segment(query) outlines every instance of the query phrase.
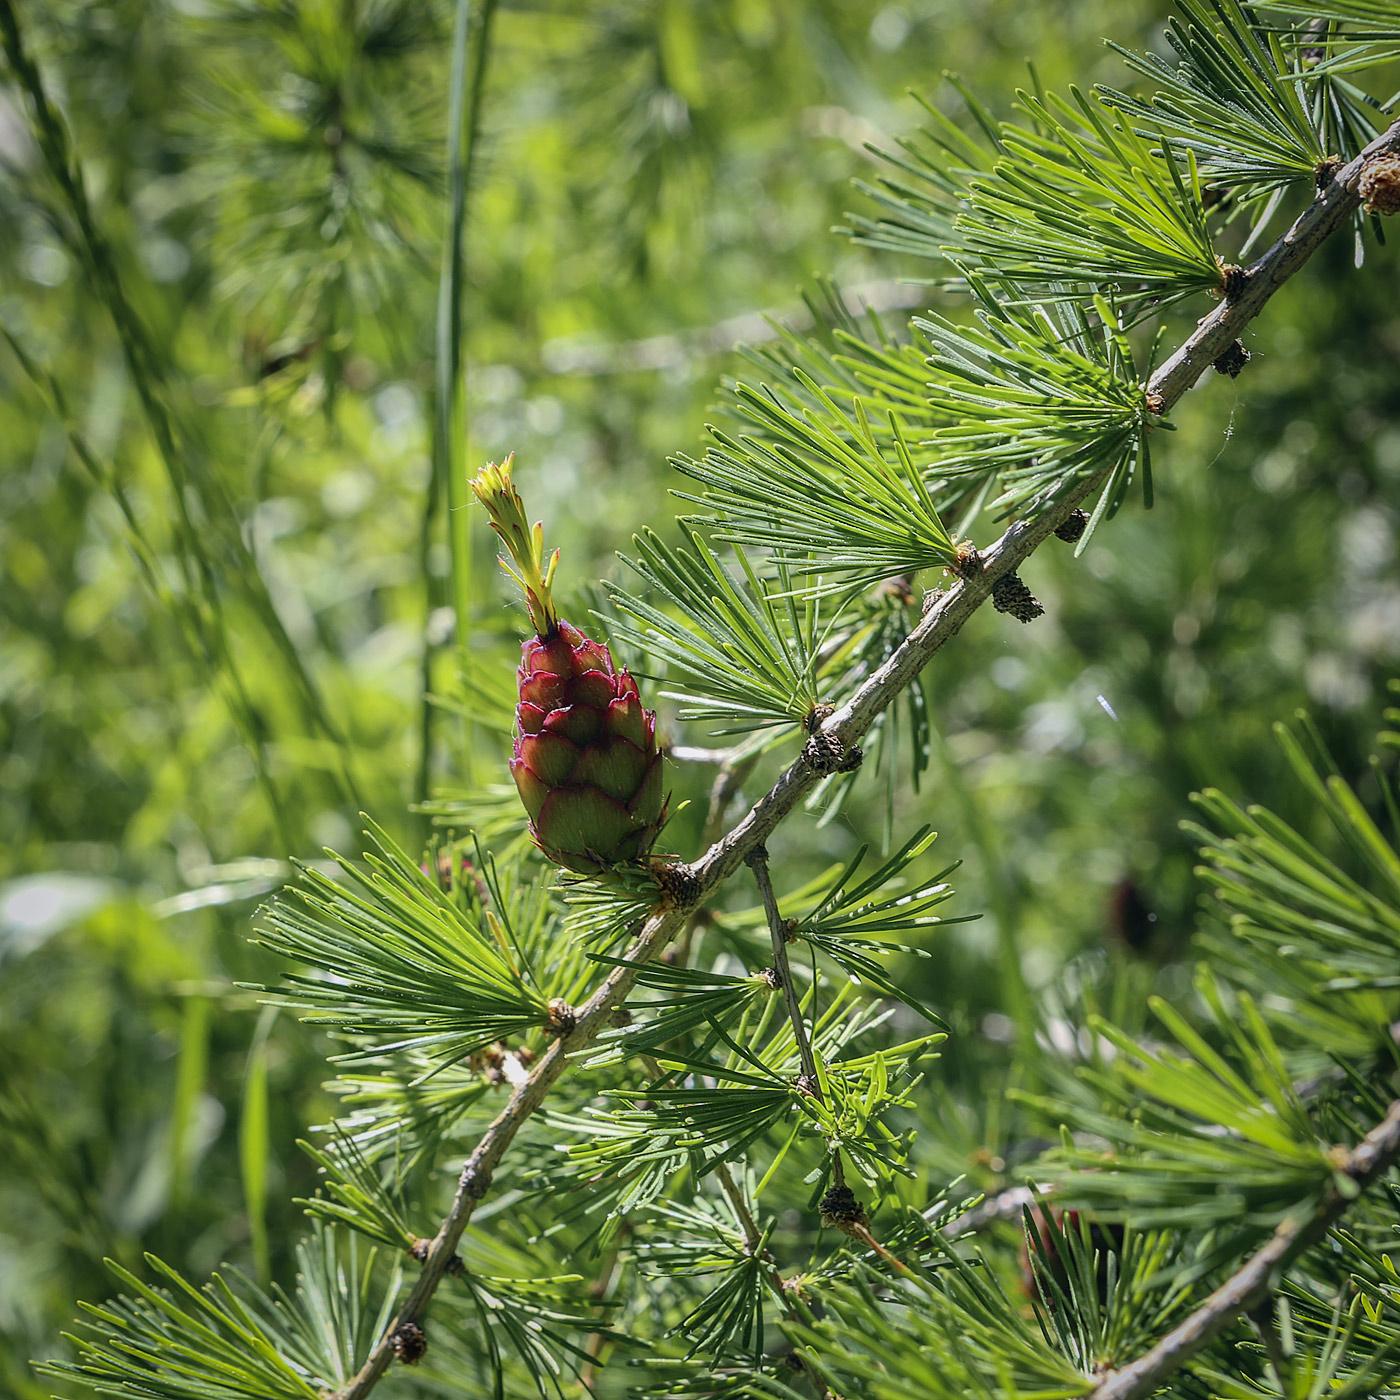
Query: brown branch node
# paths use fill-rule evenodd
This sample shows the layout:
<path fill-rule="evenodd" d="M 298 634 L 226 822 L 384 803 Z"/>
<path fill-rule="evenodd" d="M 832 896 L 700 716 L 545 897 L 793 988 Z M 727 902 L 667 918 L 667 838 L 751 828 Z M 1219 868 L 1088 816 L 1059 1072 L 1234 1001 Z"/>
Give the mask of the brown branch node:
<path fill-rule="evenodd" d="M 809 764 L 818 775 L 823 777 L 838 773 L 853 771 L 863 762 L 863 752 L 859 746 L 847 746 L 836 736 L 823 731 L 813 734 L 804 747 L 803 754 Z"/>
<path fill-rule="evenodd" d="M 1373 157 L 1363 168 L 1357 188 L 1366 212 L 1386 216 L 1400 212 L 1400 154 L 1387 153 Z"/>
<path fill-rule="evenodd" d="M 469 1164 L 463 1170 L 460 1185 L 461 1194 L 466 1198 L 473 1201 L 482 1199 L 489 1190 L 492 1178 L 491 1171 Z"/>
<path fill-rule="evenodd" d="M 952 573 L 965 580 L 973 580 L 981 574 L 983 566 L 982 555 L 975 545 L 968 541 L 963 541 L 957 545 L 954 563 L 950 567 Z"/>
<path fill-rule="evenodd" d="M 841 1185 L 830 1188 L 822 1197 L 818 1207 L 823 1226 L 834 1226 L 850 1234 L 853 1227 L 868 1227 L 868 1218 L 863 1206 L 848 1186 Z"/>
<path fill-rule="evenodd" d="M 999 612 L 1008 614 L 1025 624 L 1045 614 L 1045 609 L 1033 595 L 1018 574 L 1013 571 L 1001 575 L 993 585 L 991 597 L 994 609 Z"/>
<path fill-rule="evenodd" d="M 1089 516 L 1081 509 L 1076 508 L 1054 531 L 1055 537 L 1060 540 L 1067 543 L 1077 543 L 1083 536 L 1088 523 Z"/>
<path fill-rule="evenodd" d="M 1320 192 L 1324 191 L 1332 182 L 1338 172 L 1343 166 L 1344 162 L 1337 155 L 1331 155 L 1318 162 L 1313 171 L 1316 189 Z"/>
<path fill-rule="evenodd" d="M 390 1344 L 394 1356 L 405 1365 L 416 1365 L 426 1353 L 428 1344 L 424 1331 L 416 1322 L 403 1322 L 391 1335 Z"/>
<path fill-rule="evenodd" d="M 1213 362 L 1213 367 L 1217 373 L 1235 379 L 1251 359 L 1251 353 L 1240 338 L 1236 338 Z"/>
<path fill-rule="evenodd" d="M 651 864 L 651 873 L 661 891 L 668 907 L 681 912 L 689 911 L 698 903 L 701 893 L 701 885 L 690 865 L 681 861 L 657 861 Z"/>
<path fill-rule="evenodd" d="M 1237 301 L 1245 289 L 1250 274 L 1247 269 L 1237 264 L 1221 263 L 1221 293 L 1227 303 Z"/>
<path fill-rule="evenodd" d="M 570 1035 L 577 1025 L 577 1011 L 571 1004 L 561 998 L 554 998 L 548 1004 L 548 1017 L 545 1028 L 548 1034 L 560 1038 Z"/>

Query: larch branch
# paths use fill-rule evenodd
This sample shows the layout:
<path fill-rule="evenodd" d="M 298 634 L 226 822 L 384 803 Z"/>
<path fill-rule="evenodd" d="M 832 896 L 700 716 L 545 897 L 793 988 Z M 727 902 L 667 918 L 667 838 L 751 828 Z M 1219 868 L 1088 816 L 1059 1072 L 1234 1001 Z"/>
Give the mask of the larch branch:
<path fill-rule="evenodd" d="M 535 1112 L 566 1067 L 569 1056 L 590 1044 L 632 987 L 636 967 L 654 959 L 678 933 L 691 913 L 736 872 L 826 775 L 808 746 L 734 828 L 692 865 L 694 899 L 684 907 L 667 903 L 651 913 L 626 952 L 626 965 L 616 967 L 583 1006 L 569 1035 L 554 1042 L 482 1137 L 463 1168 L 453 1204 L 431 1244 L 413 1290 L 355 1378 L 339 1394 L 339 1400 L 365 1400 L 394 1357 L 390 1338 L 403 1323 L 420 1321 L 442 1278 L 475 1207 L 522 1124 Z M 1399 120 L 1340 171 L 1282 237 L 1243 273 L 1238 293 L 1220 304 L 1152 375 L 1144 391 L 1156 415 L 1165 415 L 1314 251 L 1362 205 L 1358 185 L 1369 162 L 1400 150 Z M 1106 478 L 1102 473 L 1087 479 L 1034 519 L 1016 521 L 982 556 L 982 569 L 937 595 L 914 630 L 841 708 L 825 720 L 819 731 L 838 752 L 853 749 L 881 715 L 989 597 L 998 578 L 1019 568 Z M 1301 1239 L 1300 1250 L 1324 1233 L 1333 1216 L 1308 1227 L 1257 1254 L 1264 1280 L 1295 1255 L 1287 1241 Z M 1382 1171 L 1400 1154 L 1400 1103 L 1386 1118 L 1384 1144 L 1357 1149 L 1358 1172 L 1369 1151 Z M 1095 1400 L 1134 1400 L 1148 1391 L 1132 1386 L 1129 1367 L 1095 1391 Z M 1195 1350 L 1239 1312 L 1235 1309 L 1197 1344 Z M 1144 1367 L 1175 1333 L 1135 1365 Z"/>
<path fill-rule="evenodd" d="M 1321 1241 L 1359 1195 L 1400 1159 L 1400 1102 L 1393 1102 L 1381 1123 L 1367 1135 L 1336 1170 L 1352 1184 L 1348 1192 L 1331 1187 L 1310 1214 L 1285 1221 L 1270 1240 L 1196 1310 L 1134 1362 L 1104 1376 L 1086 1400 L 1143 1400 L 1157 1391 L 1163 1382 L 1239 1317 L 1261 1303 L 1273 1289 L 1285 1269 L 1305 1251 Z"/>

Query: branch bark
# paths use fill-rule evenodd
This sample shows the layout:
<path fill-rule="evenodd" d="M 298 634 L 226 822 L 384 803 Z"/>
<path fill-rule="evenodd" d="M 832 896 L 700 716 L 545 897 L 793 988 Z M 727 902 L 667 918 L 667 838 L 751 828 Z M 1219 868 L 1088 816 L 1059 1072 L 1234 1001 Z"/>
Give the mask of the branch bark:
<path fill-rule="evenodd" d="M 413 1290 L 357 1375 L 339 1394 L 339 1400 L 365 1400 L 393 1360 L 391 1337 L 406 1322 L 420 1322 L 453 1256 L 474 1208 L 522 1124 L 538 1108 L 567 1065 L 569 1056 L 590 1044 L 631 989 L 635 968 L 618 966 L 579 1010 L 574 1030 L 553 1043 L 484 1134 L 462 1170 L 453 1204 L 432 1242 Z M 1151 377 L 1144 391 L 1153 412 L 1164 416 L 1234 340 L 1285 282 L 1362 203 L 1356 188 L 1369 161 L 1400 150 L 1399 120 L 1338 174 L 1282 237 L 1244 273 L 1239 294 L 1221 303 Z M 915 629 L 840 709 L 826 719 L 819 732 L 834 752 L 852 751 L 878 718 L 990 595 L 997 578 L 1018 568 L 1106 478 L 1103 473 L 1087 478 L 1036 519 L 1016 521 L 982 557 L 982 570 L 938 595 Z M 665 905 L 652 912 L 626 952 L 626 963 L 638 966 L 652 960 L 679 933 L 693 909 L 704 902 L 755 852 L 826 774 L 809 745 L 737 825 L 690 867 L 695 898 L 685 906 Z M 1135 1400 L 1145 1390 L 1100 1388 L 1095 1400 Z M 1396 1109 L 1397 1146 L 1400 1151 L 1400 1109 Z"/>

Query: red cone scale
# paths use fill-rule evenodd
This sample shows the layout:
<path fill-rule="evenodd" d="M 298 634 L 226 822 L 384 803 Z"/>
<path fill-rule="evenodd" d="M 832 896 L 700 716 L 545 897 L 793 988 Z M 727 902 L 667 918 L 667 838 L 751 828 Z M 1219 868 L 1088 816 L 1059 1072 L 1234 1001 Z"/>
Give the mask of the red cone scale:
<path fill-rule="evenodd" d="M 655 714 L 642 706 L 636 684 L 626 670 L 616 669 L 607 648 L 591 640 L 555 613 L 550 590 L 558 551 L 545 560 L 541 525 L 528 526 L 522 503 L 510 480 L 511 460 L 485 468 L 472 485 L 515 564 L 501 562 L 522 586 L 538 636 L 522 644 L 512 773 L 531 822 L 532 834 L 544 854 L 570 870 L 591 875 L 649 854 L 663 818 L 662 756 L 655 739 Z"/>
<path fill-rule="evenodd" d="M 641 705 L 636 684 L 626 670 L 616 670 L 607 650 L 562 620 L 552 637 L 527 640 L 522 646 L 514 757 L 509 764 L 540 848 L 554 861 L 580 873 L 591 873 L 648 854 L 659 829 L 663 805 L 661 755 L 655 741 L 655 715 Z"/>

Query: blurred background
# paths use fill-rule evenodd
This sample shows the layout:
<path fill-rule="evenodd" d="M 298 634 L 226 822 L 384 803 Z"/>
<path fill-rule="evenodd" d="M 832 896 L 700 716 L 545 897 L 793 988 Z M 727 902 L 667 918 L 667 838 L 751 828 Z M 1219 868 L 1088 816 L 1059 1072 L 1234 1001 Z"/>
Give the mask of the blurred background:
<path fill-rule="evenodd" d="M 25 41 L 68 125 L 113 277 L 148 334 L 143 382 L 132 380 L 114 319 L 72 250 L 72 214 L 49 174 L 8 68 L 0 78 L 0 423 L 0 1394 L 46 1396 L 27 1359 L 54 1353 L 75 1299 L 110 1292 L 103 1256 L 134 1264 L 147 1248 L 197 1275 L 228 1258 L 257 1274 L 283 1276 L 313 1173 L 292 1142 L 330 1114 L 323 1041 L 236 985 L 273 976 L 272 960 L 245 942 L 259 899 L 326 846 L 356 851 L 360 810 L 415 844 L 463 790 L 505 780 L 503 738 L 422 697 L 458 693 L 444 496 L 431 468 L 434 321 L 445 214 L 444 157 L 451 6 L 393 0 L 52 0 L 20 7 Z M 1277 297 L 1248 340 L 1254 360 L 1238 381 L 1212 376 L 1183 402 L 1156 453 L 1156 507 L 1128 507 L 1079 560 L 1044 549 L 1025 572 L 1048 614 L 1029 628 L 983 609 L 931 669 L 936 758 L 917 793 L 901 785 L 888 828 L 880 782 L 862 785 L 834 821 L 793 820 L 773 847 L 790 886 L 862 843 L 933 823 L 942 864 L 961 858 L 955 913 L 979 913 L 906 974 L 955 1027 L 930 1109 L 929 1171 L 999 1185 L 1012 1130 L 987 1087 L 1012 1078 L 1008 957 L 1047 1005 L 1088 984 L 1182 992 L 1195 911 L 1188 795 L 1209 783 L 1306 821 L 1268 728 L 1308 706 L 1349 776 L 1361 777 L 1400 643 L 1395 503 L 1400 482 L 1400 314 L 1392 249 L 1375 250 L 1359 272 L 1343 236 Z M 673 518 L 671 452 L 697 452 L 724 376 L 748 375 L 733 348 L 805 322 L 802 296 L 823 275 L 891 315 L 929 303 L 917 266 L 862 250 L 832 231 L 880 169 L 870 151 L 918 124 L 912 90 L 956 110 L 942 73 L 954 70 L 1002 114 L 1031 61 L 1047 87 L 1130 80 L 1101 37 L 1158 48 L 1166 6 L 1130 1 L 627 0 L 610 4 L 502 4 L 492 31 L 468 216 L 464 334 L 468 465 L 516 452 L 518 479 L 577 584 L 615 576 L 633 530 Z M 474 520 L 472 667 L 508 681 L 518 624 Z M 697 799 L 667 839 L 692 856 L 711 770 L 677 765 L 677 798 Z M 152 421 L 178 426 L 176 450 L 164 453 Z"/>

